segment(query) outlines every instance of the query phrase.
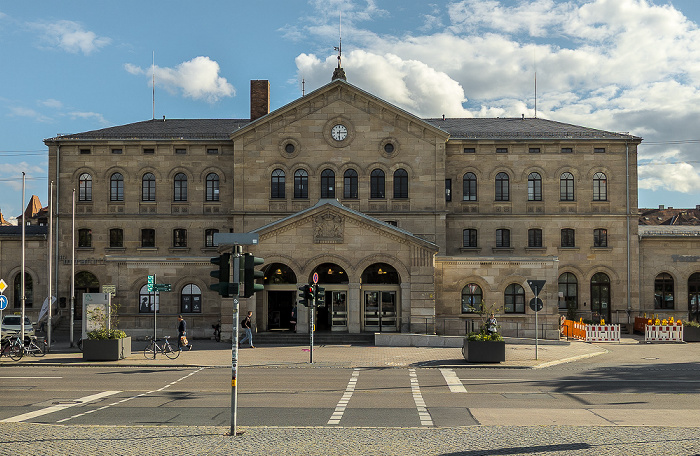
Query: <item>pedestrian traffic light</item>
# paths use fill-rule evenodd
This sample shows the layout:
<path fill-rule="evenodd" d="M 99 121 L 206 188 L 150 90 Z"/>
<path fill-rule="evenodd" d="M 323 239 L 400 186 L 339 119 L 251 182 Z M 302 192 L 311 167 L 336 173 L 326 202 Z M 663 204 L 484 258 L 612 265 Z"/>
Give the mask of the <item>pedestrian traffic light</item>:
<path fill-rule="evenodd" d="M 240 278 L 242 285 L 242 291 L 241 296 L 245 298 L 252 297 L 256 292 L 264 290 L 264 285 L 255 283 L 256 279 L 264 277 L 264 272 L 255 269 L 255 266 L 264 263 L 264 259 L 254 256 L 250 253 L 246 253 L 241 257 L 240 266 Z"/>
<path fill-rule="evenodd" d="M 312 301 L 314 296 L 313 291 L 313 286 L 309 285 L 310 284 L 305 284 L 305 285 L 298 287 L 299 292 L 299 304 L 306 306 L 313 305 Z"/>
<path fill-rule="evenodd" d="M 210 276 L 218 279 L 218 283 L 212 284 L 209 287 L 210 289 L 218 292 L 223 297 L 228 297 L 238 292 L 238 284 L 234 284 L 230 283 L 231 253 L 224 253 L 217 257 L 211 258 L 210 262 L 213 264 L 218 265 L 218 269 L 211 271 Z"/>
<path fill-rule="evenodd" d="M 325 288 L 317 285 L 314 286 L 314 295 L 315 303 L 316 307 L 325 307 Z"/>

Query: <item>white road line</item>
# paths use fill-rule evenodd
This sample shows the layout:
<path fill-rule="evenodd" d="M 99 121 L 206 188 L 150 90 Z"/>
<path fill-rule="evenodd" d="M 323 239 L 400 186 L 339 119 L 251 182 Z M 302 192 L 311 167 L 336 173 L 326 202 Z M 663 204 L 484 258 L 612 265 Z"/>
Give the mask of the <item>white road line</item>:
<path fill-rule="evenodd" d="M 426 426 L 434 426 L 433 421 L 431 416 L 428 411 L 422 396 L 418 382 L 417 375 L 415 369 L 409 369 L 410 380 L 411 384 L 411 388 L 413 397 L 418 413 L 421 425 Z"/>
<path fill-rule="evenodd" d="M 354 392 L 356 386 L 360 371 L 361 369 L 355 368 L 343 395 L 336 406 L 334 411 L 331 417 L 327 423 L 327 425 L 338 425 L 346 409 L 350 399 Z"/>
<path fill-rule="evenodd" d="M 456 393 L 466 393 L 467 391 L 463 384 L 456 374 L 453 369 L 447 369 L 441 368 L 440 370 L 451 392 Z"/>
<path fill-rule="evenodd" d="M 5 376 L 0 376 L 0 380 L 11 379 L 61 379 L 64 377 L 56 376 Z"/>
<path fill-rule="evenodd" d="M 185 379 L 195 374 L 204 369 L 204 366 L 163 387 L 159 389 L 150 391 L 129 397 L 96 409 L 91 410 L 78 414 L 62 419 L 57 421 L 57 423 L 62 423 L 88 414 L 97 411 L 103 410 L 112 406 L 120 404 L 131 400 L 137 398 L 149 395 L 150 394 L 158 392 L 161 392 L 166 389 L 180 381 Z"/>
<path fill-rule="evenodd" d="M 46 408 L 4 419 L 0 421 L 1 422 L 19 422 L 34 418 L 58 411 L 60 411 L 75 406 L 80 405 L 119 393 L 122 391 L 105 391 L 103 392 L 80 398 L 68 403 L 54 405 Z"/>

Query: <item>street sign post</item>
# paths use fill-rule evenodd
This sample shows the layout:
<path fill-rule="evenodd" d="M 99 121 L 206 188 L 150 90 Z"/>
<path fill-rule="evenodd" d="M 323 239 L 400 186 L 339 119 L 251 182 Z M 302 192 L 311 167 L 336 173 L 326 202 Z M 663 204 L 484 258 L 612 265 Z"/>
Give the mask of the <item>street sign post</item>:
<path fill-rule="evenodd" d="M 538 312 L 543 309 L 543 301 L 539 298 L 532 298 L 529 302 L 529 306 L 533 311 Z"/>
<path fill-rule="evenodd" d="M 160 292 L 170 292 L 171 290 L 171 284 L 154 284 L 153 287 L 153 291 Z"/>
<path fill-rule="evenodd" d="M 543 302 L 539 298 L 539 294 L 546 282 L 546 280 L 529 279 L 525 281 L 529 286 L 535 295 L 534 299 L 530 301 L 530 306 L 533 311 L 535 311 L 535 349 L 536 361 L 538 358 L 538 313 L 543 307 Z"/>
<path fill-rule="evenodd" d="M 155 278 L 157 277 L 154 275 L 148 275 L 147 280 L 147 291 L 149 292 L 153 292 L 154 290 Z"/>
<path fill-rule="evenodd" d="M 6 296 L 2 295 L 0 295 L 0 311 L 4 310 L 7 308 L 8 304 L 8 300 Z"/>

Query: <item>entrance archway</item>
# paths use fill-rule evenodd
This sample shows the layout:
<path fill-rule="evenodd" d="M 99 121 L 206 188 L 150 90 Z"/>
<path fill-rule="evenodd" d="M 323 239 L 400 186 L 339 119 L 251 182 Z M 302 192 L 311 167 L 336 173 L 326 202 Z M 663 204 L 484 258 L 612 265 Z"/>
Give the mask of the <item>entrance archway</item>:
<path fill-rule="evenodd" d="M 266 326 L 268 331 L 290 330 L 293 331 L 296 329 L 296 297 L 295 293 L 297 280 L 296 275 L 291 268 L 282 263 L 272 263 L 265 269 L 264 286 L 266 291 L 267 305 L 267 313 Z"/>
<path fill-rule="evenodd" d="M 399 330 L 400 318 L 399 311 L 400 307 L 400 278 L 396 268 L 386 263 L 376 263 L 367 267 L 363 272 L 361 278 L 363 294 L 363 327 L 365 331 L 378 332 L 394 332 Z"/>
<path fill-rule="evenodd" d="M 99 293 L 100 284 L 95 275 L 87 271 L 81 271 L 75 275 L 75 307 L 74 320 L 82 320 L 83 309 L 82 304 L 84 293 Z"/>
<path fill-rule="evenodd" d="M 323 263 L 314 269 L 314 273 L 319 275 L 318 285 L 325 288 L 324 297 L 324 307 L 316 307 L 315 323 L 317 331 L 348 331 L 348 305 L 347 300 L 349 279 L 345 270 L 340 266 L 334 263 Z M 313 283 L 313 274 L 308 283 Z"/>

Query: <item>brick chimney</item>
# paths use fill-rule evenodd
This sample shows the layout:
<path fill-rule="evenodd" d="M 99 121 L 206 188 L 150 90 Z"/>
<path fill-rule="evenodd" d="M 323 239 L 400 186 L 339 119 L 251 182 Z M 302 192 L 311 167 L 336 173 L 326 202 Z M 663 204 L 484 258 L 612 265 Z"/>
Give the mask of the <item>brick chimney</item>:
<path fill-rule="evenodd" d="M 250 94 L 251 98 L 250 107 L 250 119 L 253 121 L 268 114 L 270 111 L 270 98 L 269 100 L 270 85 L 268 80 L 251 80 L 251 85 Z"/>

